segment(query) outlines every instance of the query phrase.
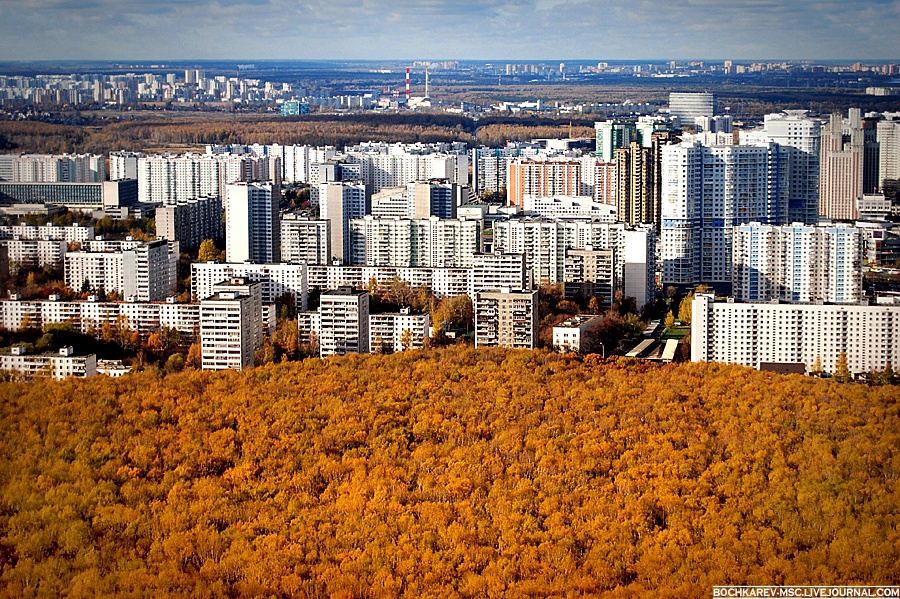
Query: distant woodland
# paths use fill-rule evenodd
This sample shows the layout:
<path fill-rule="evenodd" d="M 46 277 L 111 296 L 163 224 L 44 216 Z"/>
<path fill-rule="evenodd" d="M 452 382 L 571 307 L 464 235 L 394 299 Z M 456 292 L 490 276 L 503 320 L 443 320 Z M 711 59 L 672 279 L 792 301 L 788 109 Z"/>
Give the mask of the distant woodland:
<path fill-rule="evenodd" d="M 196 150 L 204 144 L 295 144 L 343 146 L 368 141 L 423 143 L 459 141 L 474 145 L 475 122 L 465 117 L 439 114 L 336 115 L 332 114 L 286 119 L 245 115 L 229 119 L 226 115 L 219 114 L 212 118 L 207 115 L 198 115 L 195 119 L 187 118 L 168 119 L 162 116 L 130 121 L 103 123 L 93 126 L 80 126 L 28 121 L 0 121 L 0 152 L 74 153 L 105 153 L 116 150 L 129 150 L 151 152 Z M 569 120 L 505 118 L 501 119 L 487 119 L 477 125 L 477 143 L 492 146 L 504 145 L 508 141 L 529 141 L 536 138 L 579 137 L 593 137 L 594 127 L 586 122 L 570 124 Z"/>
<path fill-rule="evenodd" d="M 450 597 L 695 597 L 708 595 L 713 584 L 900 584 L 900 406 L 895 387 L 867 387 L 711 364 L 650 365 L 625 359 L 606 361 L 550 352 L 449 348 L 268 365 L 245 372 L 138 374 L 121 378 L 0 384 L 0 597 Z"/>

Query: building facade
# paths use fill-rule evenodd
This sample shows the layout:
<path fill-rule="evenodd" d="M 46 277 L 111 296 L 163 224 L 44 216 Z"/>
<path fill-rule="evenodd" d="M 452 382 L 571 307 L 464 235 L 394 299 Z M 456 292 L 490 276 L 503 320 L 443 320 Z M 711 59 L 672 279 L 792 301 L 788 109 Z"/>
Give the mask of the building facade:
<path fill-rule="evenodd" d="M 473 300 L 475 316 L 475 347 L 506 347 L 516 349 L 533 349 L 537 347 L 538 339 L 538 314 L 537 291 L 528 291 L 502 289 L 477 292 Z"/>
<path fill-rule="evenodd" d="M 350 287 L 339 287 L 336 289 L 323 292 L 320 297 L 319 320 L 319 337 L 320 357 L 324 358 L 333 355 L 344 355 L 348 353 L 370 353 L 369 314 L 370 297 L 368 292 Z"/>
<path fill-rule="evenodd" d="M 716 302 L 711 294 L 696 294 L 692 306 L 691 341 L 692 361 L 722 362 L 759 368 L 762 363 L 803 364 L 808 374 L 819 367 L 826 373 L 834 374 L 840 354 L 845 354 L 850 372 L 857 375 L 884 369 L 888 363 L 897 364 L 900 359 L 900 303 L 888 300 L 874 305 L 846 305 Z"/>

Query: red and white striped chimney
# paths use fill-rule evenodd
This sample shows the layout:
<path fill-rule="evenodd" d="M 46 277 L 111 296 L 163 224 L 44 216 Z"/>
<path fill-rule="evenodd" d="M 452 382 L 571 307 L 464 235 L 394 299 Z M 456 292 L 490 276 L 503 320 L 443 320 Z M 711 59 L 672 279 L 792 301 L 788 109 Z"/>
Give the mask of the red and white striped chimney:
<path fill-rule="evenodd" d="M 410 99 L 410 69 L 408 66 L 406 69 L 406 97 L 407 103 Z"/>

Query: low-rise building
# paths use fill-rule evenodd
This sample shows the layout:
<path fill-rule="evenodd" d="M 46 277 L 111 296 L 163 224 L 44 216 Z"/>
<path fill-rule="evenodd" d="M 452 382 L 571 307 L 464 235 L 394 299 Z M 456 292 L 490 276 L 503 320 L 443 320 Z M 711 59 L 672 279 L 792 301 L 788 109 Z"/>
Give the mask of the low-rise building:
<path fill-rule="evenodd" d="M 581 354 L 590 353 L 605 353 L 602 345 L 597 338 L 596 331 L 604 318 L 599 315 L 575 315 L 552 327 L 553 347 L 560 352 L 573 352 Z"/>
<path fill-rule="evenodd" d="M 370 348 L 372 352 L 390 353 L 412 349 L 421 349 L 429 336 L 431 325 L 430 314 L 413 314 L 408 307 L 403 309 L 398 313 L 388 313 L 370 314 L 369 319 Z"/>
<path fill-rule="evenodd" d="M 56 353 L 28 354 L 23 346 L 14 346 L 7 352 L 0 352 L 0 370 L 17 372 L 26 377 L 41 376 L 49 376 L 57 381 L 70 377 L 82 377 L 93 376 L 97 374 L 97 359 L 95 354 L 80 356 L 74 355 L 73 348 L 69 346 L 62 348 Z"/>

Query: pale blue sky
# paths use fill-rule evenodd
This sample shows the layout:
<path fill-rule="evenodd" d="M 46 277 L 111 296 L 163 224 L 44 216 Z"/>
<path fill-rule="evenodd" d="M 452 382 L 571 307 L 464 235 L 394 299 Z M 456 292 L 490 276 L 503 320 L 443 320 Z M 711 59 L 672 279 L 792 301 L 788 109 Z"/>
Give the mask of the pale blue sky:
<path fill-rule="evenodd" d="M 554 59 L 765 59 L 788 58 L 900 60 L 900 0 L 462 0 L 455 2 L 423 0 L 0 0 L 0 60 L 57 59 L 344 59 L 488 59 L 523 60 Z"/>

